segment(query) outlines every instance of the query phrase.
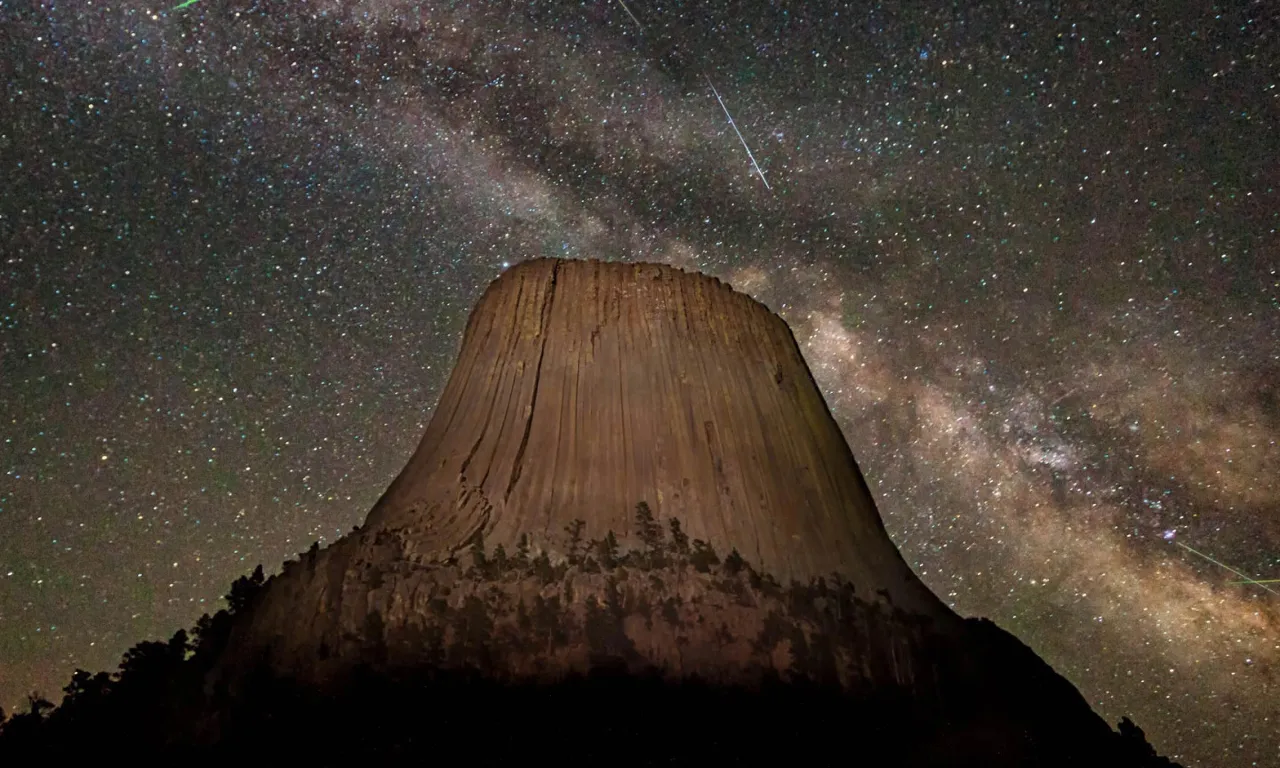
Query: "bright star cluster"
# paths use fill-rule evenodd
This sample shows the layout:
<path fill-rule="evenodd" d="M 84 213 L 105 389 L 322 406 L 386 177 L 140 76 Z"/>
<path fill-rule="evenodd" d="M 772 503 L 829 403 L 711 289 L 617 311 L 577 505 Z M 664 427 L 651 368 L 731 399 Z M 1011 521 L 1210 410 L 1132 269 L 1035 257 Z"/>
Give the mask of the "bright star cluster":
<path fill-rule="evenodd" d="M 536 255 L 658 261 L 715 274 L 767 304 L 789 321 L 871 484 L 889 531 L 921 578 L 962 614 L 989 616 L 1033 646 L 1111 722 L 1129 714 L 1161 751 L 1190 766 L 1280 765 L 1280 601 L 1265 580 L 1280 575 L 1280 26 L 1268 3 L 810 2 L 415 2 L 411 0 L 202 0 L 191 2 L 0 0 L 0 701 L 9 711 L 33 688 L 54 699 L 74 668 L 112 669 L 129 645 L 192 625 L 238 576 L 339 536 L 359 522 L 416 446 L 451 367 L 468 309 L 505 266 Z"/>

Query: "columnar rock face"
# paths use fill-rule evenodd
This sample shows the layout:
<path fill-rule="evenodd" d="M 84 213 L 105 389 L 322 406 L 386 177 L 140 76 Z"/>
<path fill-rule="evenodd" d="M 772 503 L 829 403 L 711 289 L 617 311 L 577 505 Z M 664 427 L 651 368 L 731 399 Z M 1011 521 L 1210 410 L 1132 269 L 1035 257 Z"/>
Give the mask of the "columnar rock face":
<path fill-rule="evenodd" d="M 311 551 L 270 581 L 252 613 L 241 620 L 219 674 L 228 679 L 265 658 L 276 671 L 301 680 L 330 680 L 370 661 L 409 669 L 444 661 L 515 677 L 584 670 L 603 654 L 637 668 L 726 679 L 792 668 L 799 646 L 820 645 L 828 675 L 850 686 L 887 678 L 896 685 L 934 687 L 935 660 L 922 647 L 926 637 L 957 636 L 961 621 L 918 580 L 889 539 L 856 463 L 784 322 L 759 303 L 712 278 L 660 265 L 538 259 L 513 267 L 490 285 L 470 317 L 456 365 L 421 444 L 361 527 L 324 550 Z M 540 652 L 525 641 L 540 631 L 549 637 Z M 600 630 L 598 607 L 607 605 L 611 630 Z M 667 550 L 655 551 L 654 533 L 670 536 Z M 481 549 L 507 561 L 486 568 Z M 778 628 L 778 618 L 793 620 L 790 638 Z M 736 552 L 716 573 L 707 564 Z"/>
<path fill-rule="evenodd" d="M 705 540 L 722 553 L 734 549 L 784 582 L 839 574 L 865 595 L 884 594 L 897 607 L 933 617 L 949 613 L 913 574 L 889 539 L 849 447 L 829 411 L 786 324 L 764 306 L 715 279 L 661 265 L 537 259 L 511 268 L 490 286 L 471 315 L 456 366 L 418 450 L 368 516 L 367 530 L 400 534 L 410 554 L 429 560 L 448 559 L 480 534 L 487 545 L 513 550 L 522 534 L 537 542 L 554 541 L 573 519 L 584 520 L 586 538 L 602 537 L 612 529 L 623 543 L 636 540 L 633 506 L 643 499 L 660 519 L 678 517 L 690 537 Z"/>

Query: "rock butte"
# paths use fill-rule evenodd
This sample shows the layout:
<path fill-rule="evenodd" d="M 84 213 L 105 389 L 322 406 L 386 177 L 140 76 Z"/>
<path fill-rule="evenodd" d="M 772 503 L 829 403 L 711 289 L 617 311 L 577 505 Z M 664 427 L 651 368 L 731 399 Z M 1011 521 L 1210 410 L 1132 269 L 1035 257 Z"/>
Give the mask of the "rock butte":
<path fill-rule="evenodd" d="M 886 595 L 897 608 L 934 617 L 951 613 L 913 574 L 887 535 L 865 481 L 785 322 L 763 305 L 714 278 L 662 265 L 535 259 L 510 268 L 489 286 L 470 317 L 455 368 L 418 449 L 367 518 L 367 530 L 401 533 L 408 556 L 447 559 L 481 533 L 485 544 L 512 550 L 523 533 L 536 542 L 553 542 L 573 519 L 585 520 L 587 538 L 599 538 L 612 529 L 624 544 L 635 539 L 633 508 L 643 499 L 660 519 L 678 517 L 690 537 L 706 540 L 722 553 L 734 549 L 784 582 L 838 574 L 864 595 Z"/>
<path fill-rule="evenodd" d="M 601 539 L 612 530 L 623 549 L 640 547 L 634 509 L 645 501 L 661 525 L 677 517 L 690 538 L 703 540 L 723 555 L 735 549 L 753 566 L 785 583 L 828 578 L 851 584 L 861 599 L 886 602 L 895 611 L 929 621 L 938 632 L 961 621 L 918 580 L 889 538 L 848 445 L 820 394 L 788 326 L 765 306 L 712 277 L 655 264 L 535 259 L 513 266 L 488 286 L 469 318 L 456 364 L 418 448 L 358 529 L 268 585 L 267 596 L 239 637 L 246 647 L 272 647 L 294 674 L 307 677 L 315 647 L 347 646 L 347 655 L 364 653 L 345 641 L 360 634 L 371 611 L 388 627 L 407 627 L 421 612 L 431 565 L 451 563 L 476 541 L 513 552 L 525 536 L 534 552 L 562 562 L 565 527 L 581 519 L 584 539 Z M 390 588 L 368 575 L 370 568 L 396 574 Z"/>
<path fill-rule="evenodd" d="M 502 764 L 544 751 L 562 764 L 659 764 L 679 757 L 699 766 L 732 754 L 734 764 L 882 764 L 927 766 L 1165 766 L 1135 728 L 1117 737 L 1074 688 L 1021 643 L 986 620 L 962 619 L 934 597 L 905 564 L 883 527 L 868 489 L 785 324 L 761 305 L 711 278 L 657 265 L 535 259 L 508 270 L 487 289 L 470 318 L 457 363 L 420 446 L 361 526 L 324 549 L 314 547 L 270 579 L 240 580 L 233 610 L 203 622 L 195 654 L 159 687 L 161 699 L 129 722 L 148 722 L 144 736 L 172 752 L 164 764 L 191 764 L 188 746 L 261 760 L 263 744 L 316 747 L 315 764 L 348 764 L 333 749 L 358 757 L 450 754 Z M 109 715 L 119 700 L 93 700 Z"/>
<path fill-rule="evenodd" d="M 962 621 L 920 582 L 891 542 L 843 435 L 828 409 L 786 324 L 766 307 L 713 278 L 662 265 L 534 259 L 510 268 L 487 288 L 470 317 L 454 369 L 417 450 L 359 528 L 323 550 L 314 549 L 270 581 L 250 615 L 238 624 L 215 680 L 233 681 L 265 657 L 276 673 L 325 685 L 377 656 L 384 666 L 408 669 L 435 665 L 440 630 L 446 644 L 459 642 L 469 599 L 481 599 L 509 649 L 497 655 L 479 651 L 496 676 L 551 677 L 592 667 L 583 627 L 591 606 L 617 593 L 611 582 L 626 572 L 595 573 L 591 564 L 568 558 L 565 528 L 582 520 L 582 540 L 600 542 L 612 531 L 622 551 L 643 549 L 635 509 L 643 500 L 664 530 L 677 518 L 690 539 L 701 540 L 722 556 L 736 550 L 750 567 L 784 585 L 825 581 L 858 598 L 861 627 L 875 636 L 844 649 L 843 684 L 886 678 L 896 685 L 932 686 L 935 663 L 918 628 L 935 637 L 960 637 Z M 789 670 L 788 653 L 760 655 L 774 598 L 732 598 L 719 586 L 678 569 L 647 588 L 632 579 L 622 596 L 631 619 L 618 618 L 629 666 L 734 680 L 758 677 L 759 669 Z M 514 554 L 525 540 L 530 554 L 567 567 L 559 587 L 530 575 L 485 586 L 457 581 L 475 543 Z M 576 628 L 562 645 L 548 644 L 545 654 L 510 651 L 529 631 L 517 628 L 522 610 L 555 599 L 542 625 Z M 678 603 L 656 624 L 645 605 Z M 871 630 L 881 619 L 876 604 L 894 617 L 883 629 Z"/>

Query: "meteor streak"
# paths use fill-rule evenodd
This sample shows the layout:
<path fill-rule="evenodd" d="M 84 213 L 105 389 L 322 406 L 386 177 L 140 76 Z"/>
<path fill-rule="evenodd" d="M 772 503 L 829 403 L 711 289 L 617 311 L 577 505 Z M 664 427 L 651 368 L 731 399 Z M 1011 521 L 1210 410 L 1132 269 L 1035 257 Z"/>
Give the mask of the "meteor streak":
<path fill-rule="evenodd" d="M 170 12 L 182 9 L 187 7 L 193 4 L 199 0 L 184 0 L 186 1 L 170 9 Z"/>
<path fill-rule="evenodd" d="M 1196 555 L 1241 577 L 1245 580 L 1243 583 L 1255 585 L 1262 589 L 1275 595 L 1280 596 L 1280 592 L 1256 580 L 1252 579 L 1247 575 L 1223 563 L 1180 542 L 1174 542 L 1179 546 Z"/>
<path fill-rule="evenodd" d="M 623 0 L 617 0 L 618 3 L 632 20 L 636 23 L 637 27 L 643 31 L 643 27 L 637 17 L 632 12 Z"/>
<path fill-rule="evenodd" d="M 707 81 L 725 113 L 729 123 L 736 133 L 748 155 L 755 170 L 759 175 L 767 189 L 771 191 L 771 188 L 748 145 L 728 110 L 723 100 L 707 74 Z"/>

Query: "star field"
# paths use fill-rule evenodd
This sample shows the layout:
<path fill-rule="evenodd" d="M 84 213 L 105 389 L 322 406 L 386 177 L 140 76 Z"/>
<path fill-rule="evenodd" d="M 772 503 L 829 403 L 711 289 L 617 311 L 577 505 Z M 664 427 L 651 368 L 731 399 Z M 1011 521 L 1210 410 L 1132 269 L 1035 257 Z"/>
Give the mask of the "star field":
<path fill-rule="evenodd" d="M 657 261 L 716 274 L 786 318 L 869 480 L 889 532 L 922 579 L 961 614 L 989 616 L 1039 652 L 1111 723 L 1129 714 L 1160 751 L 1189 766 L 1280 765 L 1280 585 L 1250 584 L 1206 556 L 1260 581 L 1280 575 L 1280 17 L 1266 3 L 973 3 L 411 2 L 407 0 L 201 0 L 177 9 L 138 2 L 0 0 L 0 702 L 10 712 L 32 688 L 54 699 L 74 668 L 113 669 L 127 646 L 192 625 L 239 575 L 339 537 L 361 520 L 415 448 L 449 372 L 470 306 L 506 265 L 539 255 Z"/>

